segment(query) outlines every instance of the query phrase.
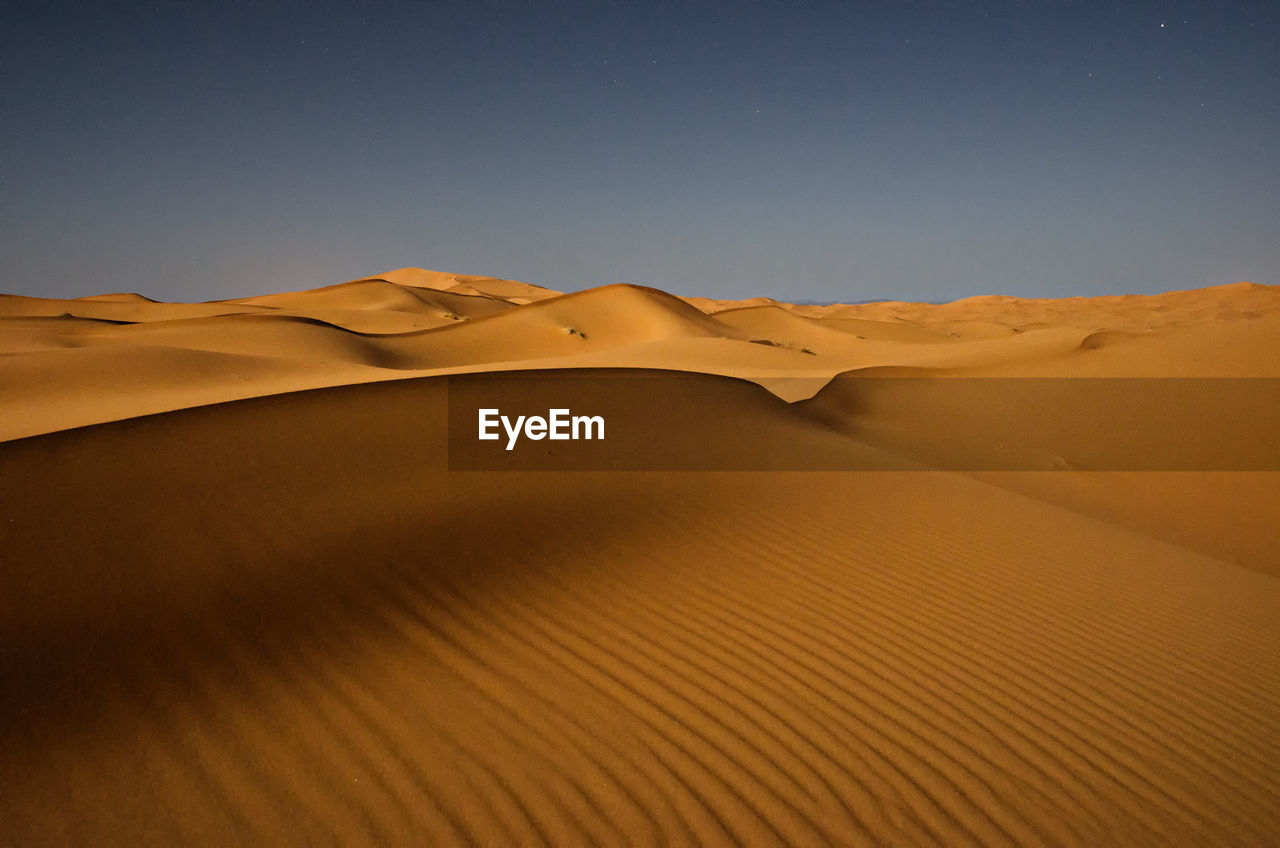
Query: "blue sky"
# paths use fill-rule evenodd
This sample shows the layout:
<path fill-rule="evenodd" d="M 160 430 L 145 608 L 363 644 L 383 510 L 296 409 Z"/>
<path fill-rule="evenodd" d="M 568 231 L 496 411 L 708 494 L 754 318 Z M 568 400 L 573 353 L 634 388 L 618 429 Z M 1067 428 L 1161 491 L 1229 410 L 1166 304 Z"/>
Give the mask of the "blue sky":
<path fill-rule="evenodd" d="M 17 4 L 3 7 L 1 95 L 7 128 L 0 143 L 2 291 L 60 297 L 129 289 L 162 299 L 205 300 L 316 286 L 408 265 L 520 279 L 566 290 L 616 282 L 644 282 L 681 294 L 816 300 L 947 299 L 988 292 L 1040 297 L 1158 291 L 1240 281 L 1280 283 L 1280 6 L 1274 3 L 862 2 L 474 3 L 237 3 Z"/>

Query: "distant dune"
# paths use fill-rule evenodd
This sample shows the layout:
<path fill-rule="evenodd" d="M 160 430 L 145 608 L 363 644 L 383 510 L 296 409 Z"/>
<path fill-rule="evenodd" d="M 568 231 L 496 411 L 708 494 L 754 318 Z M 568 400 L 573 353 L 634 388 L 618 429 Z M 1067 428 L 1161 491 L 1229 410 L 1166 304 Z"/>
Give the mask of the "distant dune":
<path fill-rule="evenodd" d="M 519 282 L 409 268 L 307 291 L 198 304 L 164 303 L 131 293 L 62 300 L 0 295 L 0 772 L 0 826 L 9 845 L 1273 845 L 1280 825 L 1280 392 L 1280 286 L 1239 284 L 1158 295 L 1034 300 L 986 295 L 949 303 L 798 304 L 681 298 L 647 286 L 611 285 L 568 294 Z M 462 470 L 455 440 L 474 437 L 472 397 L 599 412 L 607 429 L 599 444 L 531 440 L 509 456 L 497 442 L 484 470 Z"/>

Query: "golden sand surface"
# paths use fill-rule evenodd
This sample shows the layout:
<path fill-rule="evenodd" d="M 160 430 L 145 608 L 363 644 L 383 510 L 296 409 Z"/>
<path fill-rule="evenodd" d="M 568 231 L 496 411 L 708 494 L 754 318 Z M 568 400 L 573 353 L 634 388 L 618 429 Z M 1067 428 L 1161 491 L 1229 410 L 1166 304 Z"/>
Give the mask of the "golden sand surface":
<path fill-rule="evenodd" d="M 1280 833 L 1280 582 L 1279 397 L 1255 396 L 1218 430 L 1208 409 L 1150 416 L 1129 427 L 1134 438 L 1205 453 L 1221 446 L 1253 468 L 1126 468 L 1103 417 L 991 392 L 918 394 L 891 378 L 1026 380 L 1073 387 L 1088 379 L 1280 379 L 1280 287 L 1242 283 L 1159 295 L 1038 300 L 985 296 L 940 305 L 891 302 L 821 306 L 679 297 L 647 286 L 613 285 L 567 294 L 516 281 L 404 269 L 309 291 L 188 305 L 123 293 L 62 300 L 0 295 L 0 828 L 8 845 L 1274 845 Z M 657 409 L 681 424 L 649 448 L 779 470 L 450 471 L 448 380 L 483 387 L 514 372 L 622 372 L 642 373 L 644 390 L 581 398 L 640 421 Z M 825 456 L 867 471 L 814 471 Z"/>

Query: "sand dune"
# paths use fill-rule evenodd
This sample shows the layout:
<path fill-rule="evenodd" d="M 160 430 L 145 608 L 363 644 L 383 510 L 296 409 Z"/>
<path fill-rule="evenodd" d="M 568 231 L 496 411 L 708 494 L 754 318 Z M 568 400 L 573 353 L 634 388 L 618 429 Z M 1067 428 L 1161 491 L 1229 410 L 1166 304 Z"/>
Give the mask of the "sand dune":
<path fill-rule="evenodd" d="M 534 845 L 1269 845 L 1280 830 L 1280 471 L 1071 470 L 1071 462 L 1122 465 L 1134 450 L 1165 448 L 1164 461 L 1273 463 L 1276 410 L 1265 391 L 1277 374 L 1280 287 L 1228 286 L 1142 298 L 813 306 L 683 300 L 646 286 L 610 286 L 569 294 L 497 279 L 407 269 L 315 290 L 208 304 L 165 304 L 126 294 L 67 300 L 0 298 L 0 655 L 0 817 L 8 842 L 21 845 L 327 844 Z M 480 402 L 601 411 L 612 437 L 596 444 L 538 442 L 493 470 L 462 470 L 456 441 Z M 1088 386 L 1169 379 L 1243 380 L 1256 387 L 1197 410 L 1153 412 L 1167 395 L 1124 400 L 1147 414 L 1122 441 Z M 1068 470 L 998 470 L 1002 457 L 1026 469 L 1060 457 Z"/>
<path fill-rule="evenodd" d="M 111 295 L 109 299 L 50 299 L 0 294 L 0 318 L 21 317 L 36 317 L 75 318 L 127 323 L 170 320 L 256 312 L 262 309 L 249 305 L 216 302 L 206 303 L 159 303 L 140 296 Z"/>
<path fill-rule="evenodd" d="M 636 286 L 610 286 L 564 295 L 523 283 L 511 283 L 512 298 L 447 291 L 464 285 L 502 291 L 504 282 L 404 268 L 383 276 L 412 281 L 404 284 L 374 277 L 303 292 L 200 304 L 158 303 L 145 299 L 74 301 L 0 297 L 0 352 L 21 354 L 0 359 L 0 401 L 23 408 L 23 415 L 0 419 L 0 440 L 215 402 L 323 386 L 475 370 L 562 367 L 644 367 L 699 371 L 754 380 L 790 402 L 809 397 L 837 373 L 882 364 L 954 368 L 1003 362 L 1019 363 L 1076 350 L 1090 332 L 1073 326 L 966 339 L 923 327 L 868 321 L 851 334 L 776 306 L 707 314 L 660 290 Z M 176 375 L 197 359 L 189 381 L 148 375 Z M 193 355 L 192 351 L 232 355 L 240 360 Z M 139 367 L 139 356 L 155 365 Z"/>
<path fill-rule="evenodd" d="M 433 289 L 441 291 L 483 296 L 518 304 L 525 304 L 558 296 L 561 292 L 541 286 L 517 281 L 472 275 L 450 274 L 418 268 L 402 268 L 371 279 L 379 279 L 405 286 Z"/>
<path fill-rule="evenodd" d="M 235 302 L 273 308 L 282 314 L 317 318 L 362 332 L 404 332 L 433 327 L 448 326 L 457 321 L 496 314 L 513 307 L 513 303 L 476 294 L 464 294 L 404 286 L 381 280 L 366 280 L 340 284 L 311 291 L 254 297 Z M 397 321 L 388 322 L 388 316 L 393 316 Z"/>

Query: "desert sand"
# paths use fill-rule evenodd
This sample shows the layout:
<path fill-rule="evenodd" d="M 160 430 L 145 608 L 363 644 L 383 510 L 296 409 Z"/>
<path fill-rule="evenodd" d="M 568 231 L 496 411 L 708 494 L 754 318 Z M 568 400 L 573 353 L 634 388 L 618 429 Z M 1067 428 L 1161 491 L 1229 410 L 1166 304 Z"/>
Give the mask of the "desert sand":
<path fill-rule="evenodd" d="M 517 281 L 404 269 L 309 291 L 188 305 L 121 293 L 62 300 L 0 295 L 0 830 L 12 845 L 1276 845 L 1280 820 L 1280 393 L 1280 287 L 1243 283 L 1156 295 L 1037 300 L 985 295 L 941 305 L 895 302 L 819 305 L 681 297 L 643 285 L 610 285 L 568 294 Z M 515 375 L 597 375 L 572 401 L 609 409 L 610 420 L 661 421 L 660 437 L 631 443 L 636 470 L 450 470 L 450 384 L 482 392 Z M 1186 386 L 1193 410 L 1143 395 L 1144 386 Z"/>

